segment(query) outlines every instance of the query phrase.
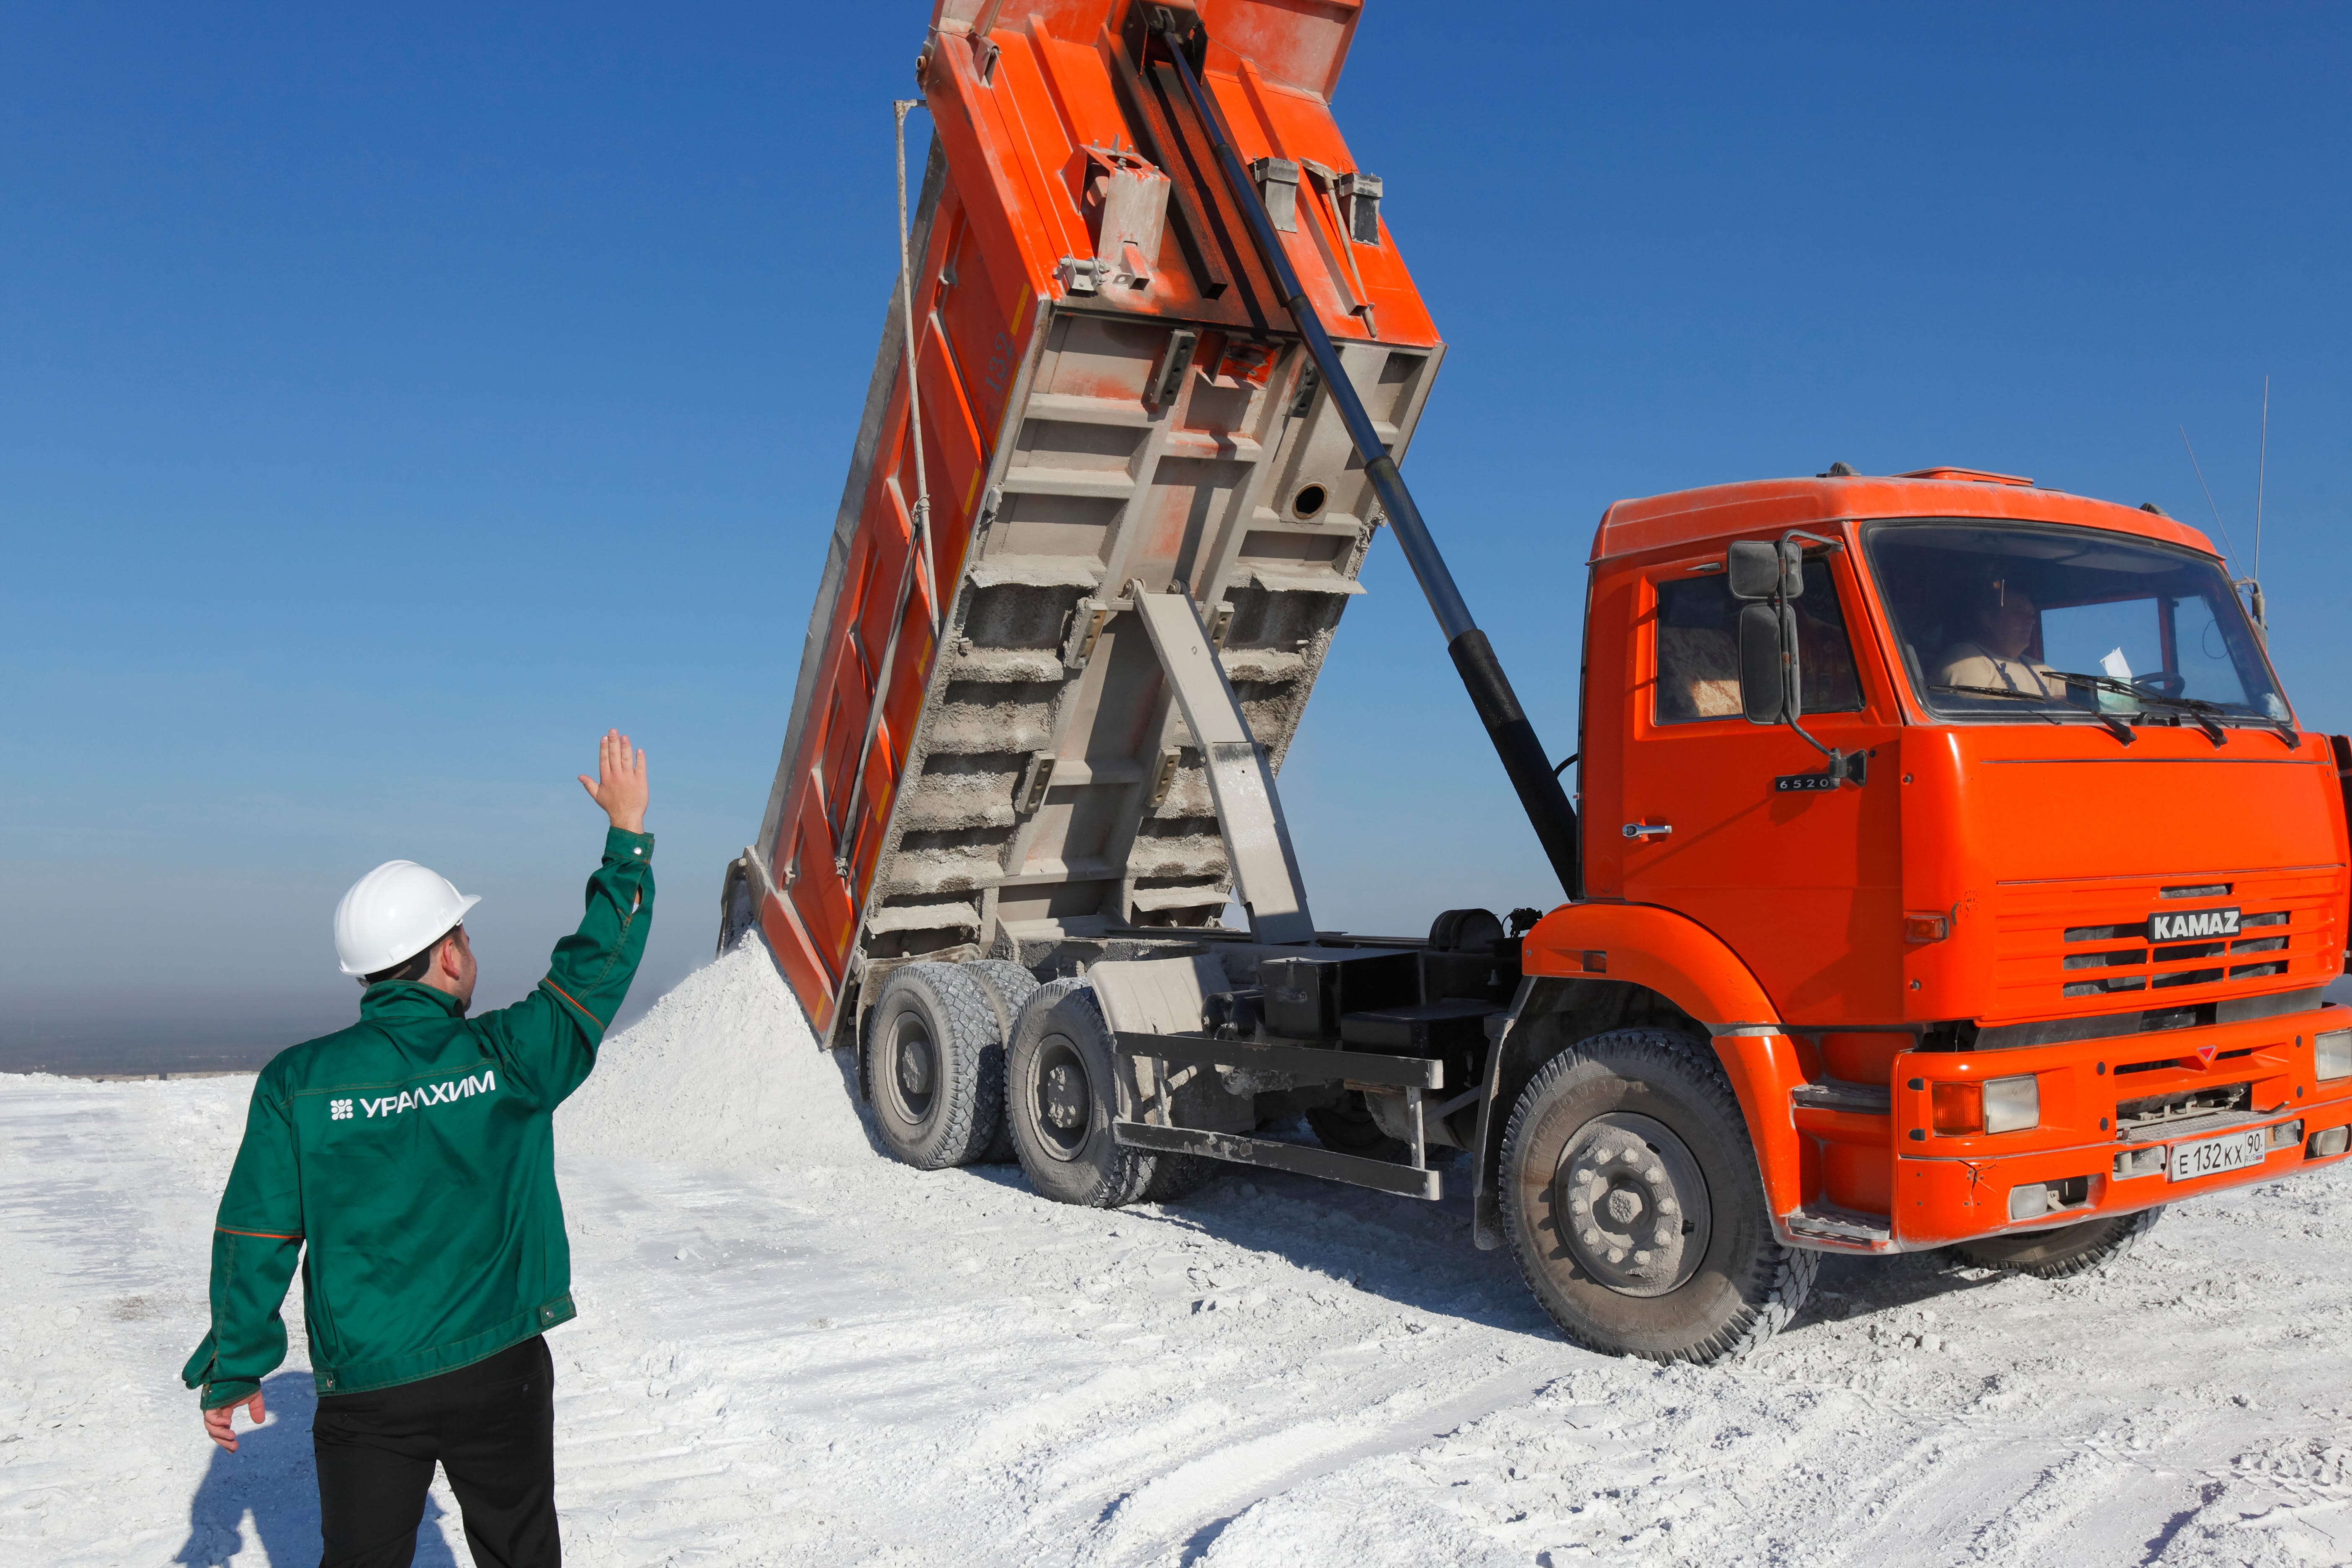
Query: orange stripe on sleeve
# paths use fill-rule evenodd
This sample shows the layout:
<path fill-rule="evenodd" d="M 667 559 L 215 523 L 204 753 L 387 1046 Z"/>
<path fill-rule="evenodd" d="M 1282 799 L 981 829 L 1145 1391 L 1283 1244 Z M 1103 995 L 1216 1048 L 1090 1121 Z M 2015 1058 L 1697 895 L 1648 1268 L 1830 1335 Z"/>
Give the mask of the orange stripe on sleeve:
<path fill-rule="evenodd" d="M 593 1012 L 583 1005 L 554 984 L 551 978 L 543 978 L 541 984 L 596 1024 L 601 1032 L 606 1026 Z"/>
<path fill-rule="evenodd" d="M 267 1239 L 295 1240 L 304 1239 L 300 1233 L 289 1235 L 275 1233 L 259 1233 L 215 1225 L 215 1230 L 227 1234 Z"/>

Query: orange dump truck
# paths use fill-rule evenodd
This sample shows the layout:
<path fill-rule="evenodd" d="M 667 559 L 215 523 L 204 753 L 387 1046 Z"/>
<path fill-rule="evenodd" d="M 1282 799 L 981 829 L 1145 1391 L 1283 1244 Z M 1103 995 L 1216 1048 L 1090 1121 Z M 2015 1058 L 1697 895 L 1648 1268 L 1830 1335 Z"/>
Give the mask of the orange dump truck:
<path fill-rule="evenodd" d="M 1093 1205 L 1174 1198 L 1231 1163 L 1436 1199 L 1449 1173 L 1470 1185 L 1480 1246 L 1507 1246 L 1563 1333 L 1598 1350 L 1703 1362 L 1760 1342 L 1801 1305 L 1821 1254 L 1955 1247 L 1980 1264 L 2067 1274 L 2116 1257 L 2169 1202 L 2342 1158 L 2352 1132 L 2352 1014 L 2321 994 L 2344 969 L 2351 900 L 2343 740 L 2304 733 L 2210 542 L 2168 517 L 1965 469 L 1761 481 L 1618 503 L 1592 548 L 1572 805 L 1397 470 L 1444 352 L 1384 219 L 1382 182 L 1353 163 L 1329 108 L 1358 0 L 1213 0 L 1196 8 L 1113 0 L 940 0 L 918 70 L 935 131 L 760 837 L 727 869 L 721 940 L 757 925 L 823 1039 L 853 1051 L 883 1141 L 920 1167 L 1016 1158 L 1041 1194 Z M 1567 901 L 1549 911 L 1444 910 L 1425 938 L 1365 938 L 1316 928 L 1275 778 L 1368 551 L 1384 529 L 1404 552 Z"/>

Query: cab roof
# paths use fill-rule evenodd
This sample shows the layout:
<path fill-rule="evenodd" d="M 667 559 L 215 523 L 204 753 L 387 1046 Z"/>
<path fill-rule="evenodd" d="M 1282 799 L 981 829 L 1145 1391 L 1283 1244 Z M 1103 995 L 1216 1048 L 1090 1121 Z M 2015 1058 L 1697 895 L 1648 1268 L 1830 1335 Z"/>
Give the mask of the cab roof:
<path fill-rule="evenodd" d="M 1978 518 L 2042 521 L 2101 528 L 2220 555 L 2205 534 L 2176 520 L 2144 510 L 2035 487 L 2012 476 L 1943 468 L 1913 475 L 1778 479 L 1706 487 L 1616 502 L 1607 509 L 1595 534 L 1591 563 L 1676 547 L 1855 520 L 1891 518 Z"/>

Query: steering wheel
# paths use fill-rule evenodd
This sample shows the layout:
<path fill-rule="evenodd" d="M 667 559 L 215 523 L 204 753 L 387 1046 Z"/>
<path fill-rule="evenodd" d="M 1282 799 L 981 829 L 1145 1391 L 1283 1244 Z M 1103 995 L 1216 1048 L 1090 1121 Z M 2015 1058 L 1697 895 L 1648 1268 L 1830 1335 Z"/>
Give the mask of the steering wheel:
<path fill-rule="evenodd" d="M 2179 672 L 2168 670 L 2134 679 L 2132 684 L 2160 697 L 2178 698 L 2184 692 L 2186 682 L 2185 676 Z"/>

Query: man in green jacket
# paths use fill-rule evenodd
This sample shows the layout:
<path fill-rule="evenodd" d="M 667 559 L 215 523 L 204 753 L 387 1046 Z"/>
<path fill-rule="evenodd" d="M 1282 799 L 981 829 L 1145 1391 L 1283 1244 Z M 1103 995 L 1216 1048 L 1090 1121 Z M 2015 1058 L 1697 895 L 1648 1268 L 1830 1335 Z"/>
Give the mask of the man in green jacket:
<path fill-rule="evenodd" d="M 586 1078 L 645 950 L 654 897 L 645 757 L 615 731 L 601 741 L 599 778 L 579 780 L 612 823 L 579 931 L 557 943 L 550 971 L 526 1000 L 468 1019 L 477 970 L 461 919 L 476 900 L 413 862 L 391 861 L 355 884 L 338 909 L 334 928 L 343 969 L 365 987 L 357 1025 L 279 1053 L 259 1075 L 213 1239 L 210 1331 L 183 1373 L 201 1395 L 207 1435 L 233 1453 L 235 1409 L 264 1420 L 260 1381 L 284 1360 L 288 1337 L 278 1311 L 299 1257 L 310 1358 L 320 1397 L 313 1424 L 326 1568 L 409 1564 L 435 1463 L 448 1474 L 478 1568 L 537 1568 L 560 1563 L 552 1471 L 551 1363 L 541 1334 L 572 1317 L 567 1239 L 552 1164 L 551 1114 Z"/>

